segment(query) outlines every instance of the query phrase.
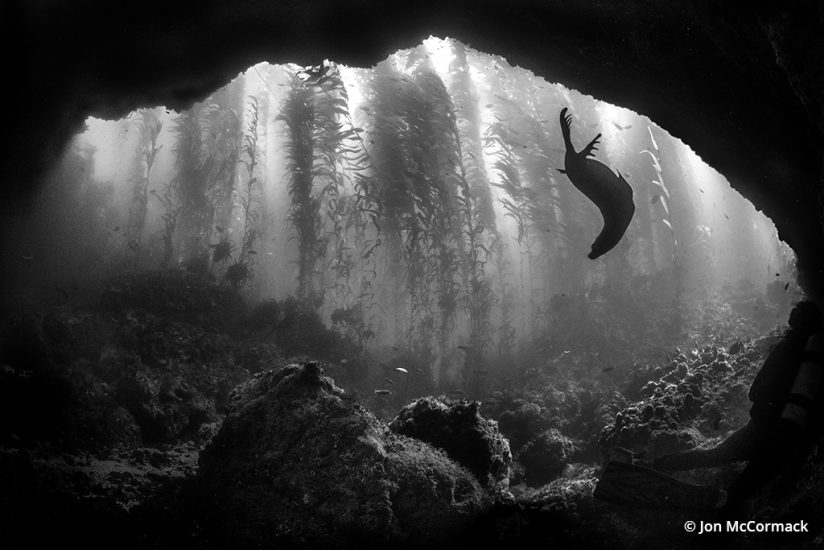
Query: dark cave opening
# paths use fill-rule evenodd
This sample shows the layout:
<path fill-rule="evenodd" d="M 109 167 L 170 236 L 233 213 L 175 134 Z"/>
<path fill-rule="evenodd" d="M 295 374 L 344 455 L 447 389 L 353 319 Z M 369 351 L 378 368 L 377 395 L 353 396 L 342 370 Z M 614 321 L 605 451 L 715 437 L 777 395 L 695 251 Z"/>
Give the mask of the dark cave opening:
<path fill-rule="evenodd" d="M 79 537 L 101 516 L 136 546 L 147 539 L 164 548 L 244 541 L 258 545 L 257 526 L 243 519 L 250 509 L 222 505 L 272 488 L 244 471 L 274 472 L 277 489 L 260 521 L 279 527 L 271 542 L 308 547 L 325 543 L 323 507 L 338 515 L 343 545 L 395 540 L 415 546 L 459 528 L 503 541 L 539 541 L 573 547 L 607 547 L 619 533 L 650 533 L 676 548 L 692 543 L 679 535 L 681 516 L 643 512 L 634 517 L 592 503 L 591 491 L 601 448 L 642 447 L 652 454 L 714 441 L 746 420 L 746 387 L 778 333 L 762 336 L 786 318 L 788 279 L 772 286 L 774 295 L 785 302 L 762 327 L 754 315 L 755 293 L 746 285 L 729 285 L 713 309 L 706 309 L 692 344 L 649 359 L 630 349 L 625 373 L 596 352 L 604 333 L 632 332 L 606 313 L 556 299 L 574 347 L 539 338 L 509 366 L 517 375 L 493 372 L 500 387 L 436 386 L 415 371 L 430 366 L 417 350 L 393 349 L 364 362 L 352 349 L 359 337 L 348 306 L 330 310 L 322 321 L 283 296 L 248 310 L 231 288 L 182 272 L 143 271 L 109 279 L 102 301 L 89 308 L 78 303 L 98 298 L 65 284 L 49 291 L 49 311 L 4 314 L 3 358 L 4 420 L 2 457 L 12 490 L 2 502 L 8 540 L 45 542 L 27 530 L 39 506 L 61 519 L 54 523 Z M 2 167 L 5 256 L 44 272 L 60 270 L 46 261 L 30 265 L 37 252 L 19 248 L 21 209 L 30 215 L 38 192 L 88 115 L 116 118 L 159 103 L 183 112 L 260 59 L 318 66 L 325 57 L 364 68 L 433 34 L 456 37 L 479 50 L 504 53 L 512 64 L 647 115 L 689 145 L 774 223 L 780 236 L 797 253 L 799 284 L 814 299 L 824 283 L 821 214 L 822 109 L 820 87 L 821 15 L 814 1 L 740 11 L 730 2 L 711 7 L 688 1 L 660 5 L 601 2 L 569 6 L 562 2 L 422 2 L 401 18 L 391 8 L 365 1 L 328 5 L 322 2 L 146 3 L 128 18 L 88 0 L 69 7 L 47 2 L 7 4 L 5 19 L 29 31 L 22 52 L 9 64 L 20 77 L 8 118 L 15 140 Z M 778 482 L 757 504 L 780 506 L 786 517 L 809 516 L 822 506 L 814 491 L 821 478 L 820 456 L 803 465 L 808 491 Z M 418 442 L 453 440 L 472 446 L 478 437 L 488 442 L 472 455 L 488 458 L 489 472 L 474 464 L 471 476 L 459 471 L 466 457 L 450 462 Z M 398 521 L 420 527 L 421 538 L 392 538 L 392 524 L 378 504 L 387 485 Z M 501 468 L 509 449 L 515 502 L 504 499 L 485 509 L 485 496 L 502 482 Z M 340 504 L 364 479 L 376 480 L 362 509 Z M 236 494 L 217 472 L 228 464 L 254 491 Z M 390 431 L 384 425 L 412 398 L 437 391 L 445 394 L 397 416 Z M 689 479 L 713 484 L 735 475 L 729 468 Z M 201 463 L 200 489 L 191 487 L 201 447 L 217 440 Z M 422 485 L 449 486 L 456 498 L 449 505 Z M 263 460 L 234 463 L 233 446 Z M 376 416 L 341 394 L 336 382 L 369 406 Z M 657 288 L 654 278 L 639 283 L 644 300 Z M 470 355 L 464 342 L 450 342 L 455 354 Z M 13 421 L 21 410 L 43 423 Z M 103 546 L 110 533 L 105 528 L 91 538 Z M 4 292 L 12 288 L 12 269 L 5 268 Z M 579 116 L 575 132 L 596 121 Z M 414 469 L 426 466 L 432 476 L 417 478 Z M 202 535 L 210 521 L 225 528 Z M 467 397 L 481 401 L 480 411 L 467 406 Z M 559 529 L 551 534 L 537 526 L 547 522 Z M 360 389 L 352 380 L 360 375 L 369 379 Z M 330 381 L 311 360 L 320 358 Z M 603 285 L 600 296 L 621 294 Z M 283 442 L 301 450 L 290 455 Z M 506 453 L 497 437 L 508 439 Z"/>

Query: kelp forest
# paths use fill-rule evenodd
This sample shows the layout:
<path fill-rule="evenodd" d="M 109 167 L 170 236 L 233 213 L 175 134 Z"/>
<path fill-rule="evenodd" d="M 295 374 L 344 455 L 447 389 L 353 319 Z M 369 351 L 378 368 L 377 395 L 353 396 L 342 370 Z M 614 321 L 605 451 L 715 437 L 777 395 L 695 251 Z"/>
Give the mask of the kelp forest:
<path fill-rule="evenodd" d="M 323 360 L 350 365 L 352 382 L 401 357 L 420 388 L 466 392 L 478 398 L 501 381 L 567 353 L 604 368 L 627 368 L 640 353 L 661 351 L 699 338 L 702 319 L 735 305 L 757 334 L 780 320 L 794 290 L 790 250 L 778 241 L 772 225 L 681 143 L 644 118 L 546 82 L 495 57 L 476 52 L 458 42 L 431 39 L 419 47 L 395 54 L 372 69 L 355 69 L 327 62 L 315 67 L 257 65 L 185 113 L 145 108 L 120 121 L 90 120 L 53 180 L 61 186 L 48 226 L 60 270 L 89 282 L 133 271 L 183 270 L 236 290 L 256 306 L 260 321 L 275 326 L 287 314 L 313 317 L 346 340 L 345 349 L 329 350 Z M 637 214 L 619 246 L 599 261 L 587 260 L 586 250 L 602 224 L 596 208 L 561 175 L 564 149 L 556 114 L 567 105 L 574 115 L 573 136 L 582 144 L 597 132 L 603 134 L 601 155 L 630 181 L 635 195 Z"/>

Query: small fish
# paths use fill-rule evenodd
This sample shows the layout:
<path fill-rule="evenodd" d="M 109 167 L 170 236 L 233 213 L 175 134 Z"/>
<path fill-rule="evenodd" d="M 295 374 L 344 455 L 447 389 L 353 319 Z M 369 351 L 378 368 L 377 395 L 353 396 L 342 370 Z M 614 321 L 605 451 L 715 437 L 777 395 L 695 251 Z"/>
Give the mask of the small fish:
<path fill-rule="evenodd" d="M 613 126 L 615 126 L 617 129 L 622 131 L 628 129 L 632 128 L 632 124 L 623 126 L 616 123 L 617 122 L 612 122 Z"/>
<path fill-rule="evenodd" d="M 55 289 L 64 299 L 68 299 L 70 297 L 69 296 L 68 292 L 63 289 L 59 287 Z"/>
<path fill-rule="evenodd" d="M 787 290 L 789 286 L 789 282 L 787 282 L 784 287 L 784 291 L 786 291 Z"/>
<path fill-rule="evenodd" d="M 698 189 L 701 193 L 705 193 L 705 191 L 703 189 L 699 188 Z"/>
<path fill-rule="evenodd" d="M 257 255 L 258 253 L 256 251 L 252 250 L 251 249 L 248 253 L 248 254 L 253 255 Z"/>
<path fill-rule="evenodd" d="M 661 196 L 660 194 L 657 194 L 653 196 L 650 201 L 651 204 L 654 204 L 660 200 Z"/>
<path fill-rule="evenodd" d="M 390 386 L 394 385 L 394 381 L 388 378 L 384 378 L 384 382 L 389 386 Z"/>
<path fill-rule="evenodd" d="M 408 373 L 407 369 L 399 367 L 398 367 L 394 369 L 396 372 L 400 372 L 405 374 L 409 374 Z"/>
<path fill-rule="evenodd" d="M 35 258 L 32 256 L 28 255 L 25 255 L 21 256 L 21 258 L 26 261 L 31 261 Z"/>
<path fill-rule="evenodd" d="M 111 231 L 116 232 L 120 230 L 120 226 L 117 226 Z"/>
<path fill-rule="evenodd" d="M 377 395 L 393 395 L 391 391 L 386 389 L 377 389 L 373 392 Z"/>
<path fill-rule="evenodd" d="M 467 394 L 462 390 L 453 390 L 451 391 L 446 392 L 447 395 L 461 395 L 463 396 Z"/>
<path fill-rule="evenodd" d="M 348 359 L 344 358 L 339 361 L 340 364 L 346 364 L 348 363 Z"/>
<path fill-rule="evenodd" d="M 133 239 L 128 242 L 128 244 L 129 248 L 134 251 L 135 249 L 136 251 L 139 247 L 139 243 L 134 239 Z"/>
<path fill-rule="evenodd" d="M 216 225 L 215 228 L 218 232 L 224 232 L 224 228 L 222 226 L 218 225 Z"/>
<path fill-rule="evenodd" d="M 391 348 L 394 351 L 400 351 L 400 348 L 394 345 L 392 345 Z"/>
<path fill-rule="evenodd" d="M 780 273 L 775 273 L 776 278 L 777 277 L 780 277 Z"/>
<path fill-rule="evenodd" d="M 456 348 L 459 349 L 466 351 L 472 349 L 468 346 L 464 345 L 457 345 Z"/>
<path fill-rule="evenodd" d="M 724 212 L 724 217 L 728 220 L 730 219 L 728 215 L 725 213 Z"/>
<path fill-rule="evenodd" d="M 607 367 L 606 366 L 603 370 L 602 368 L 602 372 L 607 373 L 613 371 L 615 367 L 611 366 Z"/>

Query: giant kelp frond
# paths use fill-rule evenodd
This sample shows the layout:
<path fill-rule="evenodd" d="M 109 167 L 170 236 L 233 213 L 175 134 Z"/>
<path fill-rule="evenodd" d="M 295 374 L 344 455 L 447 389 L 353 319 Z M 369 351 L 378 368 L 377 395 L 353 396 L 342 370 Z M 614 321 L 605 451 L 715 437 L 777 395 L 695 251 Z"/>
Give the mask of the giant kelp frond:
<path fill-rule="evenodd" d="M 298 243 L 298 299 L 309 302 L 315 300 L 315 291 L 312 287 L 312 275 L 315 269 L 315 265 L 325 245 L 320 241 L 319 222 L 320 201 L 312 195 L 313 180 L 314 140 L 315 107 L 312 90 L 297 78 L 293 78 L 292 85 L 286 101 L 277 120 L 283 121 L 286 126 L 286 143 L 285 148 L 289 181 L 288 187 L 291 204 L 289 212 L 289 219 Z"/>

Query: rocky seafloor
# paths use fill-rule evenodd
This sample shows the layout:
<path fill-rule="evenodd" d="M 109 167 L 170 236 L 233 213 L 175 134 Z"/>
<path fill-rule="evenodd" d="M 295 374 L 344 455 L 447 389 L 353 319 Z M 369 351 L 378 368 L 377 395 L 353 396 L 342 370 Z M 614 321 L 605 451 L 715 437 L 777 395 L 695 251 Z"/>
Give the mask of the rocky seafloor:
<path fill-rule="evenodd" d="M 672 352 L 666 360 L 637 365 L 620 389 L 579 377 L 558 375 L 558 368 L 536 373 L 518 387 L 493 392 L 480 402 L 449 395 L 420 397 L 388 416 L 351 386 L 351 376 L 328 360 L 345 352 L 332 336 L 324 336 L 316 356 L 299 335 L 318 328 L 287 321 L 290 313 L 281 307 L 264 330 L 254 323 L 261 310 L 248 311 L 233 291 L 178 273 L 132 275 L 112 280 L 96 305 L 62 304 L 44 312 L 14 315 L 3 325 L 0 382 L 0 536 L 3 548 L 218 548 L 486 547 L 528 543 L 557 548 L 705 548 L 708 540 L 683 532 L 684 521 L 705 519 L 678 512 L 632 509 L 594 500 L 591 495 L 604 461 L 622 447 L 647 457 L 718 442 L 747 420 L 749 384 L 776 335 Z M 808 535 L 742 536 L 720 541 L 733 548 L 820 547 L 824 533 L 824 456 L 817 450 L 802 467 L 771 484 L 751 504 L 751 516 L 777 521 L 806 520 L 811 526 Z M 727 484 L 742 466 L 732 466 L 685 473 L 681 479 L 701 483 Z"/>

